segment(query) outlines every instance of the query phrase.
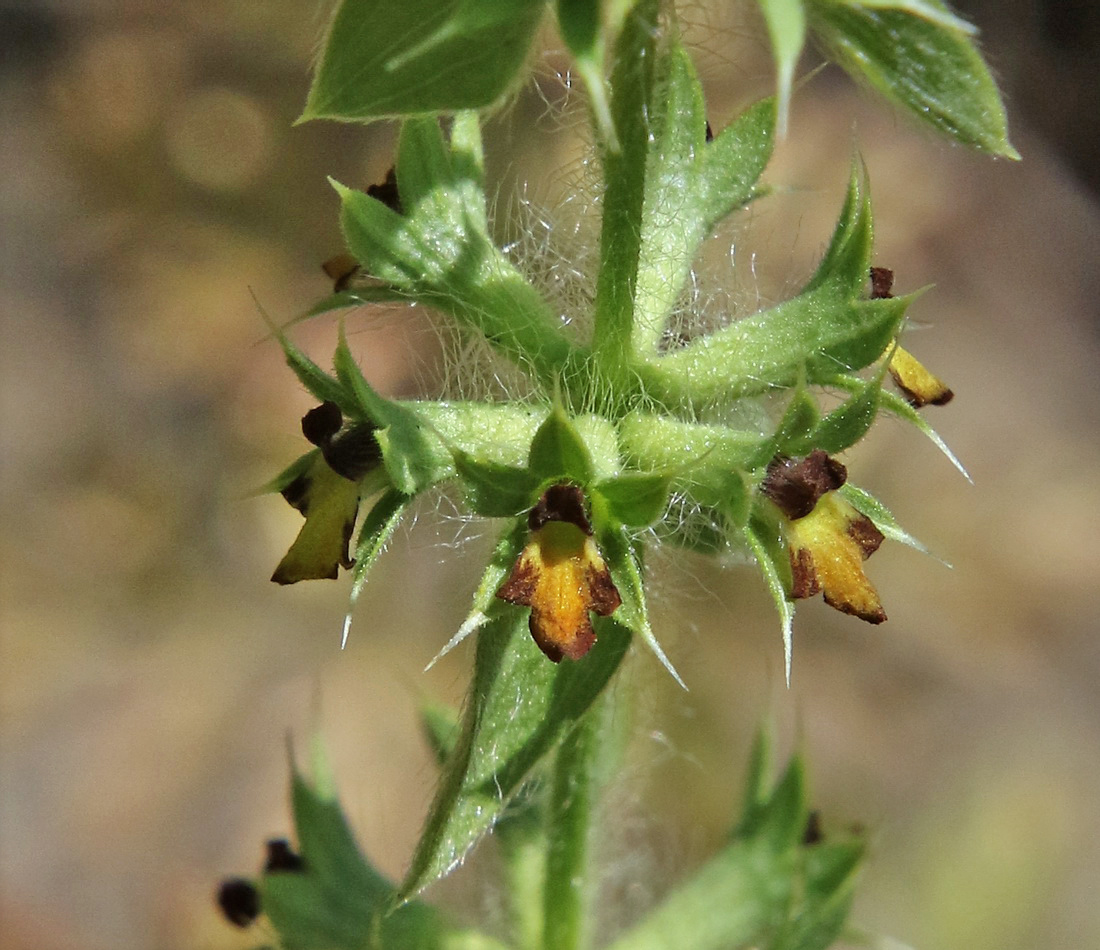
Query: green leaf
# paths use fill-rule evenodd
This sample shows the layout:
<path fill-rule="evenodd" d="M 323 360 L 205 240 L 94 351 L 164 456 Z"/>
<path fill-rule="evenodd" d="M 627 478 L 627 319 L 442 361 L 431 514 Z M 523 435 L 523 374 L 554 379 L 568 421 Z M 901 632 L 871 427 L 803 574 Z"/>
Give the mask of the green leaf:
<path fill-rule="evenodd" d="M 390 490 L 377 501 L 364 521 L 356 544 L 355 563 L 353 571 L 353 582 L 343 628 L 342 647 L 346 644 L 350 629 L 353 612 L 366 581 L 369 571 L 388 542 L 411 501 L 411 497 L 397 490 Z"/>
<path fill-rule="evenodd" d="M 814 275 L 803 289 L 802 293 L 825 287 L 846 298 L 861 297 L 867 284 L 873 243 L 873 223 L 868 185 L 858 163 L 853 162 L 844 203 L 828 247 Z"/>
<path fill-rule="evenodd" d="M 381 448 L 385 466 L 395 489 L 407 495 L 414 495 L 435 483 L 443 474 L 436 465 L 436 453 L 427 436 L 425 427 L 411 408 L 385 399 L 375 392 L 365 378 L 350 351 L 341 324 L 339 342 L 334 357 L 334 367 L 343 389 L 354 394 L 356 402 L 356 416 L 370 420 L 380 428 L 375 435 Z"/>
<path fill-rule="evenodd" d="M 815 430 L 820 420 L 820 408 L 817 400 L 800 379 L 771 440 L 767 440 L 753 459 L 751 467 L 755 469 L 766 467 L 777 454 L 796 456 L 807 451 L 808 436 Z"/>
<path fill-rule="evenodd" d="M 658 520 L 667 509 L 672 478 L 669 474 L 657 472 L 640 472 L 630 471 L 595 485 L 595 490 L 601 494 L 614 518 L 626 526 L 635 528 L 648 526 Z"/>
<path fill-rule="evenodd" d="M 757 515 L 744 530 L 745 538 L 761 572 L 780 616 L 784 648 L 785 676 L 788 687 L 790 682 L 793 648 L 793 629 L 794 605 L 787 595 L 791 585 L 789 553 L 777 529 L 769 522 Z"/>
<path fill-rule="evenodd" d="M 689 947 L 693 950 L 723 950 L 753 946 L 770 932 L 781 919 L 789 899 L 794 865 L 793 854 L 774 855 L 762 841 L 748 842 L 738 841 L 728 846 L 686 882 L 675 889 L 647 917 L 612 943 L 609 950 L 667 950 L 671 948 Z"/>
<path fill-rule="evenodd" d="M 374 303 L 401 302 L 407 303 L 409 299 L 404 293 L 378 283 L 368 284 L 337 292 L 321 300 L 304 313 L 288 322 L 289 325 L 317 316 L 339 310 L 359 307 Z"/>
<path fill-rule="evenodd" d="M 249 492 L 246 497 L 275 493 L 281 493 L 290 485 L 300 477 L 306 474 L 314 464 L 320 453 L 320 449 L 313 449 L 298 458 L 268 482 L 262 486 Z"/>
<path fill-rule="evenodd" d="M 778 106 L 778 129 L 781 137 L 786 133 L 790 99 L 794 73 L 805 43 L 806 25 L 803 0 L 758 0 L 767 26 L 777 68 Z"/>
<path fill-rule="evenodd" d="M 639 369 L 649 391 L 666 403 L 712 404 L 715 400 L 741 397 L 800 382 L 820 383 L 842 371 L 863 368 L 879 357 L 893 337 L 913 296 L 864 299 L 872 244 L 872 224 L 868 191 L 857 170 L 853 169 L 844 205 L 829 246 L 817 270 L 798 297 L 737 321 L 676 351 L 650 361 Z"/>
<path fill-rule="evenodd" d="M 465 195 L 474 185 L 464 176 L 451 192 L 445 189 L 422 199 L 411 216 L 400 215 L 373 198 L 333 182 L 342 202 L 341 221 L 349 251 L 375 276 L 415 300 L 452 316 L 465 328 L 481 333 L 495 348 L 543 381 L 548 390 L 558 381 L 567 386 L 576 379 L 587 380 L 586 354 L 563 335 L 557 318 L 545 300 L 492 243 L 483 227 L 480 210 Z M 457 147 L 452 140 L 452 166 L 460 162 L 454 149 L 470 147 L 460 141 Z"/>
<path fill-rule="evenodd" d="M 361 950 L 368 946 L 400 946 L 415 950 L 440 947 L 444 925 L 434 910 L 420 903 L 411 903 L 388 915 L 394 887 L 361 855 L 336 799 L 321 792 L 294 769 L 291 790 L 296 831 L 304 867 L 299 871 L 277 871 L 264 874 L 260 883 L 262 905 L 286 950 Z"/>
<path fill-rule="evenodd" d="M 642 220 L 647 160 L 650 147 L 650 118 L 653 106 L 658 0 L 639 0 L 630 8 L 616 45 L 611 86 L 616 92 L 611 106 L 618 148 L 603 148 L 604 181 L 599 270 L 597 280 L 593 337 L 593 355 L 606 377 L 616 382 L 629 373 L 627 365 L 634 324 L 634 303 L 642 235 Z"/>
<path fill-rule="evenodd" d="M 673 37 L 662 50 L 649 109 L 651 136 L 647 153 L 634 305 L 633 345 L 637 352 L 654 351 L 666 326 L 667 318 L 682 293 L 698 250 L 711 229 L 731 211 L 749 202 L 756 194 L 756 183 L 771 154 L 775 113 L 771 99 L 751 107 L 709 144 L 705 141 L 706 122 L 701 88 L 688 52 Z"/>
<path fill-rule="evenodd" d="M 629 630 L 609 618 L 593 618 L 598 640 L 582 662 L 549 663 L 528 632 L 527 611 L 500 604 L 479 632 L 474 675 L 461 736 L 446 768 L 409 871 L 400 888 L 399 899 L 405 900 L 458 865 L 478 840 L 495 823 L 530 771 L 548 755 L 589 708 L 620 664 L 630 641 Z"/>
<path fill-rule="evenodd" d="M 848 917 L 865 849 L 861 841 L 824 843 L 803 849 L 801 874 L 803 881 L 802 898 L 793 910 L 789 924 L 784 928 L 780 938 L 769 945 L 769 950 L 826 950 L 838 938 Z"/>
<path fill-rule="evenodd" d="M 880 408 L 910 423 L 932 441 L 967 481 L 972 481 L 965 467 L 944 441 L 919 412 L 904 399 L 894 393 L 882 389 L 879 393 Z M 857 377 L 846 375 L 841 375 L 828 379 L 821 379 L 825 384 L 835 386 L 851 392 L 858 392 L 865 384 L 864 380 Z"/>
<path fill-rule="evenodd" d="M 689 880 L 679 886 L 637 926 L 612 943 L 612 950 L 659 950 L 666 947 L 690 947 L 694 950 L 725 950 L 736 947 L 765 947 L 769 950 L 823 950 L 837 937 L 846 919 L 863 850 L 861 842 L 802 844 L 807 817 L 805 773 L 801 757 L 793 757 L 779 782 L 773 786 L 770 776 L 770 742 L 762 730 L 755 741 L 747 777 L 746 804 L 740 825 L 728 845 Z"/>
<path fill-rule="evenodd" d="M 561 478 L 567 478 L 582 486 L 586 486 L 593 476 L 593 464 L 591 454 L 574 425 L 560 405 L 555 405 L 532 439 L 527 468 L 540 481 Z"/>
<path fill-rule="evenodd" d="M 776 121 L 776 100 L 769 97 L 751 106 L 718 134 L 704 149 L 700 180 L 703 210 L 708 231 L 731 212 L 747 204 L 761 193 L 757 183 L 772 154 Z"/>
<path fill-rule="evenodd" d="M 634 542 L 624 527 L 612 520 L 599 504 L 593 504 L 594 528 L 601 553 L 605 560 L 622 602 L 615 614 L 616 619 L 642 639 L 663 666 L 682 688 L 688 688 L 662 649 L 650 625 L 644 582 L 641 544 Z"/>
<path fill-rule="evenodd" d="M 618 150 L 618 143 L 610 108 L 609 85 L 604 75 L 606 47 L 602 26 L 602 15 L 605 4 L 599 0 L 557 0 L 557 14 L 560 33 L 574 59 L 576 69 L 584 81 L 588 91 L 595 123 L 605 144 L 610 148 Z"/>
<path fill-rule="evenodd" d="M 501 99 L 516 80 L 542 16 L 546 0 L 411 0 L 398 4 L 380 0 L 343 0 L 330 26 L 301 120 L 320 118 L 354 121 L 369 121 L 385 117 L 445 112 L 486 107 Z"/>
<path fill-rule="evenodd" d="M 856 510 L 868 517 L 887 538 L 914 548 L 926 554 L 930 553 L 926 546 L 902 528 L 890 510 L 871 494 L 859 488 L 850 482 L 846 482 L 838 491 L 849 501 Z"/>
<path fill-rule="evenodd" d="M 796 454 L 805 454 L 814 448 L 819 448 L 830 454 L 836 454 L 855 444 L 868 432 L 877 415 L 882 379 L 877 373 L 875 378 L 866 381 L 862 389 L 854 394 L 837 408 L 827 414 L 808 435 L 804 448 Z"/>
<path fill-rule="evenodd" d="M 432 116 L 407 119 L 401 125 L 395 169 L 402 206 L 406 214 L 415 214 L 418 206 L 429 195 L 449 191 L 454 182 L 448 148 L 437 118 Z"/>
<path fill-rule="evenodd" d="M 758 730 L 754 739 L 744 780 L 744 799 L 741 818 L 733 833 L 732 838 L 748 838 L 754 835 L 761 822 L 771 791 L 773 771 L 773 742 L 770 730 L 762 726 Z"/>
<path fill-rule="evenodd" d="M 518 515 L 532 506 L 540 480 L 527 468 L 508 465 L 490 460 L 482 460 L 462 450 L 454 450 L 455 467 L 465 487 L 467 503 L 471 511 L 485 517 L 508 517 Z"/>
<path fill-rule="evenodd" d="M 433 754 L 436 763 L 442 768 L 455 747 L 461 729 L 460 714 L 452 707 L 439 702 L 429 701 L 423 704 L 419 712 L 421 730 Z"/>
<path fill-rule="evenodd" d="M 878 300 L 839 300 L 830 291 L 818 289 L 737 322 L 647 365 L 646 381 L 663 399 L 673 403 L 688 400 L 697 405 L 762 393 L 779 386 L 793 385 L 805 367 L 807 382 L 818 383 L 835 376 L 838 370 L 863 368 L 881 355 L 898 328 L 910 299 L 901 297 Z"/>
<path fill-rule="evenodd" d="M 335 402 L 346 417 L 370 422 L 352 393 L 335 378 L 323 370 L 298 348 L 282 330 L 272 325 L 271 329 L 282 349 L 288 365 L 308 392 L 321 402 Z"/>
<path fill-rule="evenodd" d="M 428 669 L 470 635 L 488 622 L 490 613 L 493 608 L 499 609 L 499 602 L 496 598 L 496 593 L 510 573 L 517 558 L 526 544 L 529 534 L 526 517 L 519 517 L 499 537 L 474 596 L 470 611 L 458 630 L 428 665 Z"/>
<path fill-rule="evenodd" d="M 677 493 L 682 492 L 692 503 L 707 509 L 718 509 L 734 526 L 743 523 L 748 514 L 748 493 L 744 473 L 760 464 L 755 461 L 767 439 L 761 433 L 733 429 L 725 426 L 684 422 L 667 416 L 633 411 L 620 422 L 619 434 L 624 454 L 632 466 L 659 476 L 670 477 Z M 672 515 L 664 521 L 692 531 L 693 526 Z M 720 532 L 715 538 L 720 548 L 725 546 L 725 532 Z M 765 461 L 769 460 L 775 451 L 767 451 Z M 704 515 L 707 520 L 714 520 L 710 511 Z"/>
<path fill-rule="evenodd" d="M 645 351 L 655 346 L 663 330 L 666 318 L 683 289 L 698 246 L 708 227 L 703 213 L 699 175 L 705 139 L 705 120 L 702 91 L 687 51 L 672 39 L 660 53 L 649 108 L 651 139 L 647 150 L 633 311 L 635 348 Z"/>
<path fill-rule="evenodd" d="M 852 76 L 867 83 L 944 134 L 970 147 L 1011 158 L 1020 158 L 1007 139 L 1007 123 L 1003 104 L 993 79 L 970 37 L 959 28 L 955 19 L 945 23 L 941 3 L 901 4 L 868 3 L 857 0 L 805 0 L 812 30 L 831 55 Z"/>

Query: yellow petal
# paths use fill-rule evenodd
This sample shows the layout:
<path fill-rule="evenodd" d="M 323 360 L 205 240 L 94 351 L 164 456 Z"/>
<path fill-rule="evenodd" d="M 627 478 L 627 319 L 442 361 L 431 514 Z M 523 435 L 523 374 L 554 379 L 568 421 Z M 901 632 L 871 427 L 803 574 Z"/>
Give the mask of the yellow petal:
<path fill-rule="evenodd" d="M 903 392 L 910 404 L 917 408 L 927 405 L 946 405 L 953 397 L 953 392 L 947 385 L 929 371 L 914 357 L 907 351 L 899 346 L 894 351 L 889 363 L 889 370 L 895 382 Z"/>
<path fill-rule="evenodd" d="M 610 615 L 621 603 L 620 597 L 593 539 L 574 524 L 560 521 L 550 521 L 531 533 L 531 538 L 518 558 L 509 577 L 497 592 L 498 597 L 511 603 L 531 608 L 529 627 L 536 644 L 555 663 L 565 657 L 576 660 L 584 656 L 596 640 L 589 615 L 590 610 L 602 616 Z"/>
<path fill-rule="evenodd" d="M 284 497 L 305 516 L 305 522 L 293 544 L 277 567 L 271 579 L 278 584 L 289 584 L 308 579 L 336 579 L 340 566 L 351 566 L 348 549 L 358 510 L 360 489 L 359 483 L 340 476 L 319 455 L 311 467 L 283 491 Z"/>
<path fill-rule="evenodd" d="M 886 617 L 876 590 L 863 572 L 862 562 L 881 544 L 883 536 L 868 518 L 857 511 L 844 499 L 833 491 L 821 497 L 811 514 L 788 522 L 786 528 L 790 547 L 793 581 L 791 595 L 796 598 L 812 596 L 820 591 L 829 605 L 872 623 L 882 623 Z"/>

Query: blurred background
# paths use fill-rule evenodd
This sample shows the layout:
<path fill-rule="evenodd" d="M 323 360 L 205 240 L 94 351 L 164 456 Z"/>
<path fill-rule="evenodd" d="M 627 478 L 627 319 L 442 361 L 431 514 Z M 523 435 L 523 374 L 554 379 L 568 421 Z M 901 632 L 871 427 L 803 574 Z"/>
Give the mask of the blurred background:
<path fill-rule="evenodd" d="M 389 874 L 401 874 L 434 786 L 434 769 L 418 736 L 416 710 L 425 698 L 461 703 L 471 652 L 467 644 L 424 675 L 422 671 L 462 618 L 479 570 L 485 527 L 463 522 L 445 500 L 424 504 L 372 575 L 347 650 L 338 649 L 347 581 L 277 588 L 266 580 L 301 522 L 278 497 L 245 498 L 304 449 L 298 419 L 311 405 L 265 334 L 258 303 L 277 321 L 294 317 L 329 289 L 318 264 L 342 248 L 327 174 L 360 188 L 384 177 L 393 129 L 313 123 L 294 128 L 325 9 L 293 0 L 112 0 L 0 2 L 0 207 L 0 424 L 0 943 L 10 950 L 241 948 L 264 937 L 236 932 L 217 915 L 212 894 L 222 876 L 257 871 L 264 838 L 288 833 L 285 740 L 320 722 L 347 810 L 370 856 Z M 926 950 L 1100 947 L 1100 649 L 1095 545 L 1100 535 L 1100 271 L 1098 15 L 1091 3 L 968 3 L 1007 98 L 1021 164 L 988 160 L 937 141 L 827 69 L 796 98 L 790 133 L 766 176 L 779 190 L 735 236 L 731 295 L 756 307 L 795 290 L 824 248 L 841 200 L 853 140 L 868 163 L 875 197 L 878 263 L 895 269 L 899 293 L 936 283 L 915 307 L 911 349 L 956 390 L 953 404 L 925 412 L 971 470 L 971 486 L 915 431 L 886 421 L 846 460 L 855 482 L 874 491 L 952 568 L 889 544 L 868 565 L 891 619 L 875 629 L 810 602 L 799 608 L 792 690 L 784 689 L 778 622 L 754 570 L 675 556 L 655 560 L 656 630 L 692 691 L 684 695 L 643 651 L 631 660 L 615 688 L 637 691 L 632 763 L 609 800 L 603 888 L 613 899 L 606 927 L 628 920 L 719 845 L 734 811 L 749 739 L 762 717 L 774 720 L 781 747 L 806 749 L 826 832 L 860 824 L 873 844 L 854 922 Z M 569 201 L 581 148 L 547 105 L 568 98 L 551 57 L 490 137 L 504 206 L 520 186 L 548 206 Z M 716 130 L 769 85 L 767 52 L 742 5 L 712 4 L 685 11 Z M 437 347 L 419 315 L 384 310 L 354 314 L 348 328 L 368 376 L 385 393 L 413 394 Z M 499 899 L 480 879 L 483 857 L 438 890 L 458 913 L 488 918 Z M 331 324 L 302 324 L 295 338 L 323 363 L 332 349 Z"/>

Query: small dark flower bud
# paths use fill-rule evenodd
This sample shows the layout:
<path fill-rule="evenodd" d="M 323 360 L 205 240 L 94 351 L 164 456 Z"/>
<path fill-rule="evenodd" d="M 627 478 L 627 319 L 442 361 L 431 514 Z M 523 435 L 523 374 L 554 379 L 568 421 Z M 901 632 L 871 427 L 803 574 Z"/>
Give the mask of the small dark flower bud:
<path fill-rule="evenodd" d="M 260 914 L 260 898 L 256 887 L 248 880 L 241 878 L 230 878 L 223 881 L 219 886 L 216 898 L 218 906 L 227 920 L 241 929 L 249 927 Z"/>

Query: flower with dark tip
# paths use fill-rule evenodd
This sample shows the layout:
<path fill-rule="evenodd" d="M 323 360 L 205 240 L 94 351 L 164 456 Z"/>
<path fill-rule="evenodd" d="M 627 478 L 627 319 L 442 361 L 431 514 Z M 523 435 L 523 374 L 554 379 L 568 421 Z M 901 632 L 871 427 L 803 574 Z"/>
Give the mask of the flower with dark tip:
<path fill-rule="evenodd" d="M 596 639 L 589 613 L 608 617 L 620 606 L 621 598 L 595 542 L 585 509 L 585 496 L 580 488 L 567 482 L 549 486 L 528 514 L 529 540 L 518 557 L 509 576 L 497 591 L 496 597 L 513 604 L 530 607 L 529 627 L 534 641 L 548 658 L 556 663 L 564 657 L 574 660 L 580 659 L 591 649 Z"/>
<path fill-rule="evenodd" d="M 869 518 L 858 511 L 837 491 L 847 480 L 846 467 L 819 449 L 800 459 L 777 457 L 769 466 L 760 491 L 778 507 L 790 557 L 791 577 L 790 598 L 801 599 L 823 593 L 825 602 L 836 609 L 875 624 L 885 621 L 886 617 L 877 592 L 864 573 L 862 564 L 882 543 L 884 536 Z"/>
<path fill-rule="evenodd" d="M 916 409 L 927 405 L 944 406 L 952 400 L 954 393 L 945 383 L 933 374 L 909 352 L 900 346 L 892 346 L 893 351 L 889 358 L 888 369 L 895 383 L 902 391 L 907 401 Z M 884 267 L 872 266 L 870 270 L 872 299 L 892 298 L 893 271 Z"/>
<path fill-rule="evenodd" d="M 360 503 L 361 481 L 381 462 L 381 452 L 374 434 L 376 427 L 369 423 L 354 423 L 346 427 L 340 409 L 333 403 L 327 402 L 307 412 L 302 421 L 302 434 L 319 449 L 306 468 L 281 489 L 281 495 L 307 519 L 294 542 L 272 575 L 272 581 L 285 585 L 308 579 L 336 579 L 340 567 L 350 568 L 349 546 Z"/>

